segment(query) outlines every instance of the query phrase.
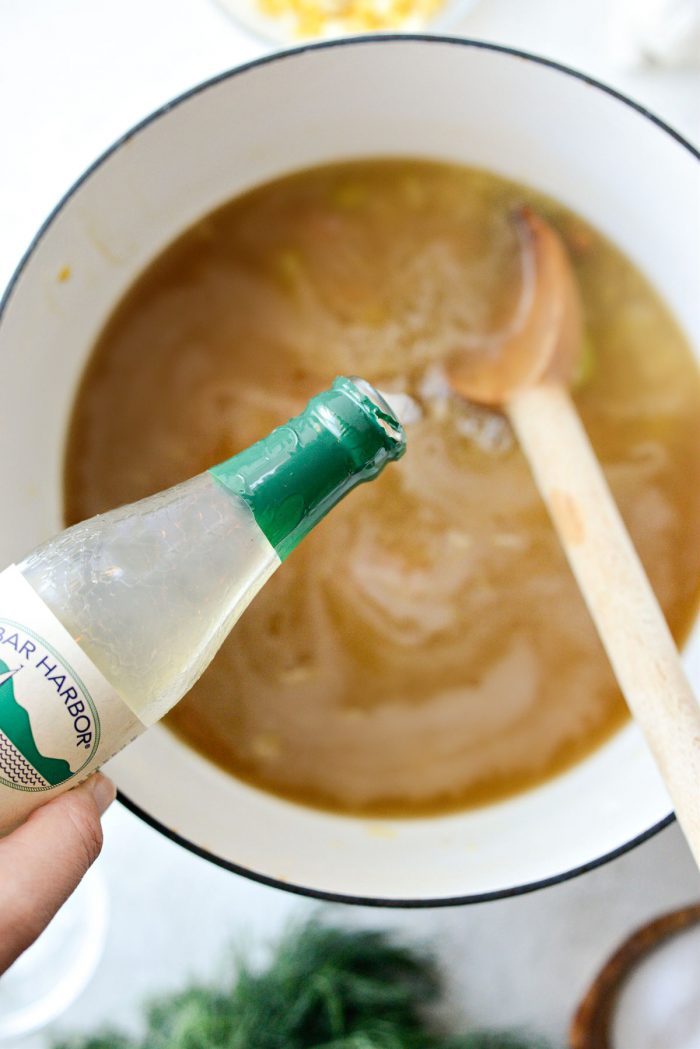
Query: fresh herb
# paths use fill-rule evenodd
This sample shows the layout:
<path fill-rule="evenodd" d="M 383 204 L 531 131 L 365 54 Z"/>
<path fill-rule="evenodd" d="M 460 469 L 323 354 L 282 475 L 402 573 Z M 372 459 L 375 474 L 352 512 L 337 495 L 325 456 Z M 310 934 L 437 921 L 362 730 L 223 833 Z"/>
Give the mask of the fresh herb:
<path fill-rule="evenodd" d="M 394 944 L 385 934 L 374 931 L 348 931 L 312 922 L 286 935 L 268 969 L 258 972 L 243 960 L 232 988 L 200 985 L 159 999 L 146 1010 L 146 1034 L 140 1039 L 130 1039 L 116 1032 L 57 1044 L 53 1049 L 548 1049 L 542 1041 L 511 1033 L 473 1032 L 460 1037 L 440 1035 L 425 1016 L 425 1008 L 439 999 L 440 981 L 434 961 L 425 953 Z"/>

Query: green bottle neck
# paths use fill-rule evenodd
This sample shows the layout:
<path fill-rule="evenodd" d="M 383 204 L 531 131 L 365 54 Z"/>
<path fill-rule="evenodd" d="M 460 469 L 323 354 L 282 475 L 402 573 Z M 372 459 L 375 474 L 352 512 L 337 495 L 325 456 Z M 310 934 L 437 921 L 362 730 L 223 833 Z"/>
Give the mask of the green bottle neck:
<path fill-rule="evenodd" d="M 248 503 L 261 529 L 282 561 L 331 509 L 358 484 L 375 478 L 389 461 L 398 459 L 405 451 L 405 438 L 400 423 L 377 392 L 362 380 L 337 378 L 330 389 L 313 398 L 301 414 L 229 460 L 212 468 L 210 472 L 219 483 Z"/>

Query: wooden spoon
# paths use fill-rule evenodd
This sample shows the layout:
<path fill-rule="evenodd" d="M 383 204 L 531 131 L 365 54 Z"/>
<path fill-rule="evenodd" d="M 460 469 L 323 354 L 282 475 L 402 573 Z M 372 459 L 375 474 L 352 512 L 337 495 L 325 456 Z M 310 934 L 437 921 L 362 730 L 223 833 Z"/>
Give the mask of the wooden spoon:
<path fill-rule="evenodd" d="M 539 216 L 524 208 L 514 218 L 526 259 L 525 276 L 531 282 L 522 323 L 496 346 L 483 353 L 459 353 L 447 365 L 451 388 L 467 399 L 505 410 L 529 464 L 629 707 L 641 729 L 667 787 L 681 827 L 695 859 L 700 867 L 700 708 L 686 678 L 673 638 L 622 520 L 568 390 L 581 345 L 582 313 L 578 289 L 565 248 L 558 234 Z"/>

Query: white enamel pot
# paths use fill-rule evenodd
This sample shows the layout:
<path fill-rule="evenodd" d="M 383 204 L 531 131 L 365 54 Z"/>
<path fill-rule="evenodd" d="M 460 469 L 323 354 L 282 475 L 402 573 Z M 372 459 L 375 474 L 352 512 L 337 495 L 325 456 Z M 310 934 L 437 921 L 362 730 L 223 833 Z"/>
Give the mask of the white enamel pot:
<path fill-rule="evenodd" d="M 120 297 L 148 262 L 191 223 L 236 194 L 292 170 L 347 157 L 418 156 L 481 166 L 544 190 L 580 213 L 623 248 L 660 290 L 696 348 L 700 348 L 697 278 L 700 271 L 700 241 L 697 236 L 698 155 L 675 134 L 631 102 L 576 73 L 531 56 L 462 40 L 402 36 L 348 40 L 274 55 L 206 83 L 150 117 L 103 156 L 62 200 L 34 241 L 7 291 L 0 319 L 0 355 L 3 365 L 4 501 L 0 564 L 8 563 L 62 527 L 61 479 L 67 423 L 78 381 L 96 336 Z M 234 780 L 182 745 L 162 725 L 152 729 L 110 764 L 123 801 L 155 827 L 224 866 L 272 884 L 328 898 L 392 905 L 433 905 L 493 898 L 552 883 L 601 863 L 648 837 L 671 819 L 669 801 L 637 728 L 630 724 L 584 762 L 538 788 L 503 802 L 448 817 L 373 822 L 321 813 L 276 799 Z M 696 628 L 684 652 L 692 681 L 700 683 L 700 636 Z"/>

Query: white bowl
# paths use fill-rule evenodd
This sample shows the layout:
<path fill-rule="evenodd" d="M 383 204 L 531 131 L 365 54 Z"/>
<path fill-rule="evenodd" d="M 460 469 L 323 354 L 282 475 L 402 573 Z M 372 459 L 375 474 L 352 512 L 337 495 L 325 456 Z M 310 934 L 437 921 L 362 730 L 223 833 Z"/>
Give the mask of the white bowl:
<path fill-rule="evenodd" d="M 321 31 L 311 36 L 298 32 L 298 20 L 292 13 L 276 16 L 266 15 L 261 8 L 259 0 L 216 0 L 220 7 L 245 30 L 261 41 L 289 47 L 315 40 L 341 38 L 356 35 L 344 27 L 342 23 L 327 18 Z M 479 0 L 442 0 L 440 8 L 427 18 L 416 14 L 405 17 L 402 22 L 391 30 L 375 30 L 372 35 L 405 33 L 410 34 L 428 32 L 437 34 L 450 32 L 476 4 Z"/>
<path fill-rule="evenodd" d="M 698 200 L 698 155 L 673 132 L 632 102 L 576 73 L 532 56 L 465 40 L 398 36 L 354 39 L 282 53 L 237 69 L 195 89 L 147 119 L 105 154 L 69 192 L 40 231 L 13 279 L 0 318 L 0 352 L 4 365 L 4 500 L 0 563 L 8 563 L 61 527 L 61 481 L 66 425 L 79 377 L 95 338 L 118 299 L 153 256 L 196 219 L 239 192 L 292 170 L 343 158 L 410 155 L 482 166 L 552 194 L 584 216 L 623 248 L 661 291 L 696 347 L 700 347 L 696 278 L 700 267 L 700 246 L 691 217 Z M 328 898 L 392 905 L 432 905 L 494 898 L 546 885 L 590 868 L 643 840 L 670 820 L 670 803 L 637 729 L 630 724 L 584 762 L 537 789 L 494 805 L 442 818 L 374 821 L 329 815 L 284 802 L 236 781 L 181 744 L 159 725 L 110 763 L 124 803 L 165 834 L 220 864 L 265 882 Z M 696 629 L 684 653 L 692 680 L 700 681 L 700 635 Z"/>

